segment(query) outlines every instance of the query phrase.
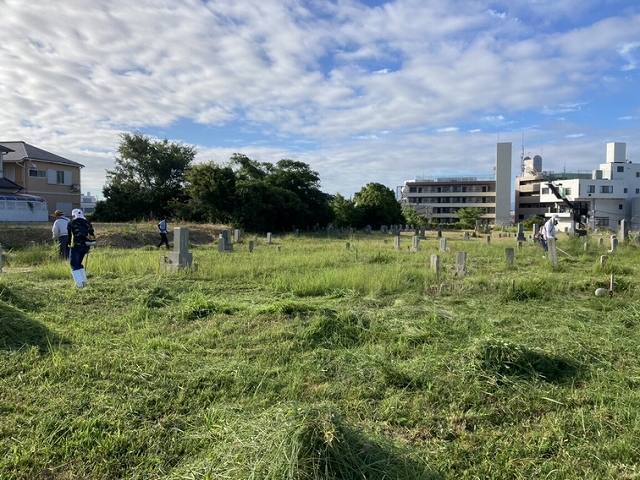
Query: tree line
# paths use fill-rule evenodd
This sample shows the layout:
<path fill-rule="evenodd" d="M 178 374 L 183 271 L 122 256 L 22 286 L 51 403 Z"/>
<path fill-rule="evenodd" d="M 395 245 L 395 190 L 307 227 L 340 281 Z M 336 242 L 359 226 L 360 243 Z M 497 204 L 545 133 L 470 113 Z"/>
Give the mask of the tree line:
<path fill-rule="evenodd" d="M 104 199 L 98 202 L 91 218 L 95 221 L 116 222 L 148 220 L 166 217 L 193 222 L 222 223 L 251 232 L 289 231 L 293 228 L 305 230 L 332 225 L 338 228 L 350 227 L 361 228 L 367 225 L 377 229 L 382 225 L 402 224 L 407 221 L 393 191 L 380 183 L 368 183 L 350 200 L 339 194 L 333 195 L 322 192 L 319 174 L 304 163 L 285 158 L 275 164 L 253 160 L 242 154 L 233 154 L 225 165 L 211 161 L 195 165 L 196 148 L 182 143 L 153 139 L 138 132 L 121 134 L 114 170 L 107 170 L 106 182 L 102 191 Z"/>

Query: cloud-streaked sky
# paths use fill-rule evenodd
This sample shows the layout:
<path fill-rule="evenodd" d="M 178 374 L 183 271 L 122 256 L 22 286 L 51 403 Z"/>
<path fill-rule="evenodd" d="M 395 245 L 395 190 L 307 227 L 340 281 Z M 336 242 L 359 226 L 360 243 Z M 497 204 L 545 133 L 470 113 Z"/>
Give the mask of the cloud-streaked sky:
<path fill-rule="evenodd" d="M 379 182 L 393 189 L 407 180 L 430 175 L 492 175 L 497 141 L 514 143 L 514 174 L 519 172 L 522 145 L 526 155 L 542 154 L 544 170 L 593 170 L 604 161 L 607 141 L 627 142 L 627 158 L 640 163 L 640 2 L 634 0 L 70 0 L 46 1 L 0 0 L 0 142 L 21 140 L 84 164 L 81 189 L 100 196 L 107 168 L 112 170 L 121 133 L 134 131 L 196 146 L 199 160 L 226 163 L 234 152 L 273 164 L 284 157 L 305 162 L 320 174 L 323 191 L 351 196 L 369 182 Z"/>

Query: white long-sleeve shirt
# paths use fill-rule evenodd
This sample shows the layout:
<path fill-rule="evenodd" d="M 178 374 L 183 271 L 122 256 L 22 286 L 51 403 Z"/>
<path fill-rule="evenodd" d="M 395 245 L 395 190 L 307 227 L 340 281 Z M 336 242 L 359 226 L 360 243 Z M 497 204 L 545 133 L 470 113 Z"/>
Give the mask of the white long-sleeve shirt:
<path fill-rule="evenodd" d="M 553 218 L 550 218 L 544 225 L 542 229 L 542 235 L 544 240 L 547 240 L 549 238 L 556 238 L 556 230 L 554 220 Z"/>
<path fill-rule="evenodd" d="M 67 217 L 63 216 L 56 219 L 53 225 L 52 229 L 53 239 L 58 240 L 60 236 L 66 236 L 68 235 L 67 231 L 67 227 L 69 220 Z"/>

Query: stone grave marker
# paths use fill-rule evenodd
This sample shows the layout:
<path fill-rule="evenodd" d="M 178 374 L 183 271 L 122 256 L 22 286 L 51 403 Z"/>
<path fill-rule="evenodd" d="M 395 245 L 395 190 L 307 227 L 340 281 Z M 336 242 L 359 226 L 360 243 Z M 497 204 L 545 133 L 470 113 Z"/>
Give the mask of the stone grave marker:
<path fill-rule="evenodd" d="M 457 253 L 456 259 L 456 263 L 455 272 L 458 277 L 464 277 L 466 273 L 466 267 L 467 253 L 461 251 Z"/>
<path fill-rule="evenodd" d="M 163 268 L 178 269 L 182 269 L 188 267 L 192 267 L 193 261 L 193 255 L 188 251 L 189 245 L 189 229 L 185 227 L 176 227 L 173 232 L 174 234 L 174 248 L 169 257 L 163 256 L 161 260 Z M 197 264 L 193 267 L 197 270 Z"/>
<path fill-rule="evenodd" d="M 505 251 L 506 261 L 508 266 L 513 266 L 514 264 L 515 256 L 515 252 L 513 248 L 509 247 L 505 249 Z"/>

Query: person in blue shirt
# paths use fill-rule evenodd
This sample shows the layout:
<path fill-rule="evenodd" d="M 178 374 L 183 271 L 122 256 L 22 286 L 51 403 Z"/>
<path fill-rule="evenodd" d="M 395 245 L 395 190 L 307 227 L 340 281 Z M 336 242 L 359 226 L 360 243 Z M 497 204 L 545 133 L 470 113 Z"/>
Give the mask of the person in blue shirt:
<path fill-rule="evenodd" d="M 166 216 L 158 223 L 158 227 L 160 235 L 160 242 L 157 246 L 157 248 L 159 248 L 164 244 L 168 250 L 170 248 L 168 240 L 168 235 L 167 224 L 168 220 Z"/>

